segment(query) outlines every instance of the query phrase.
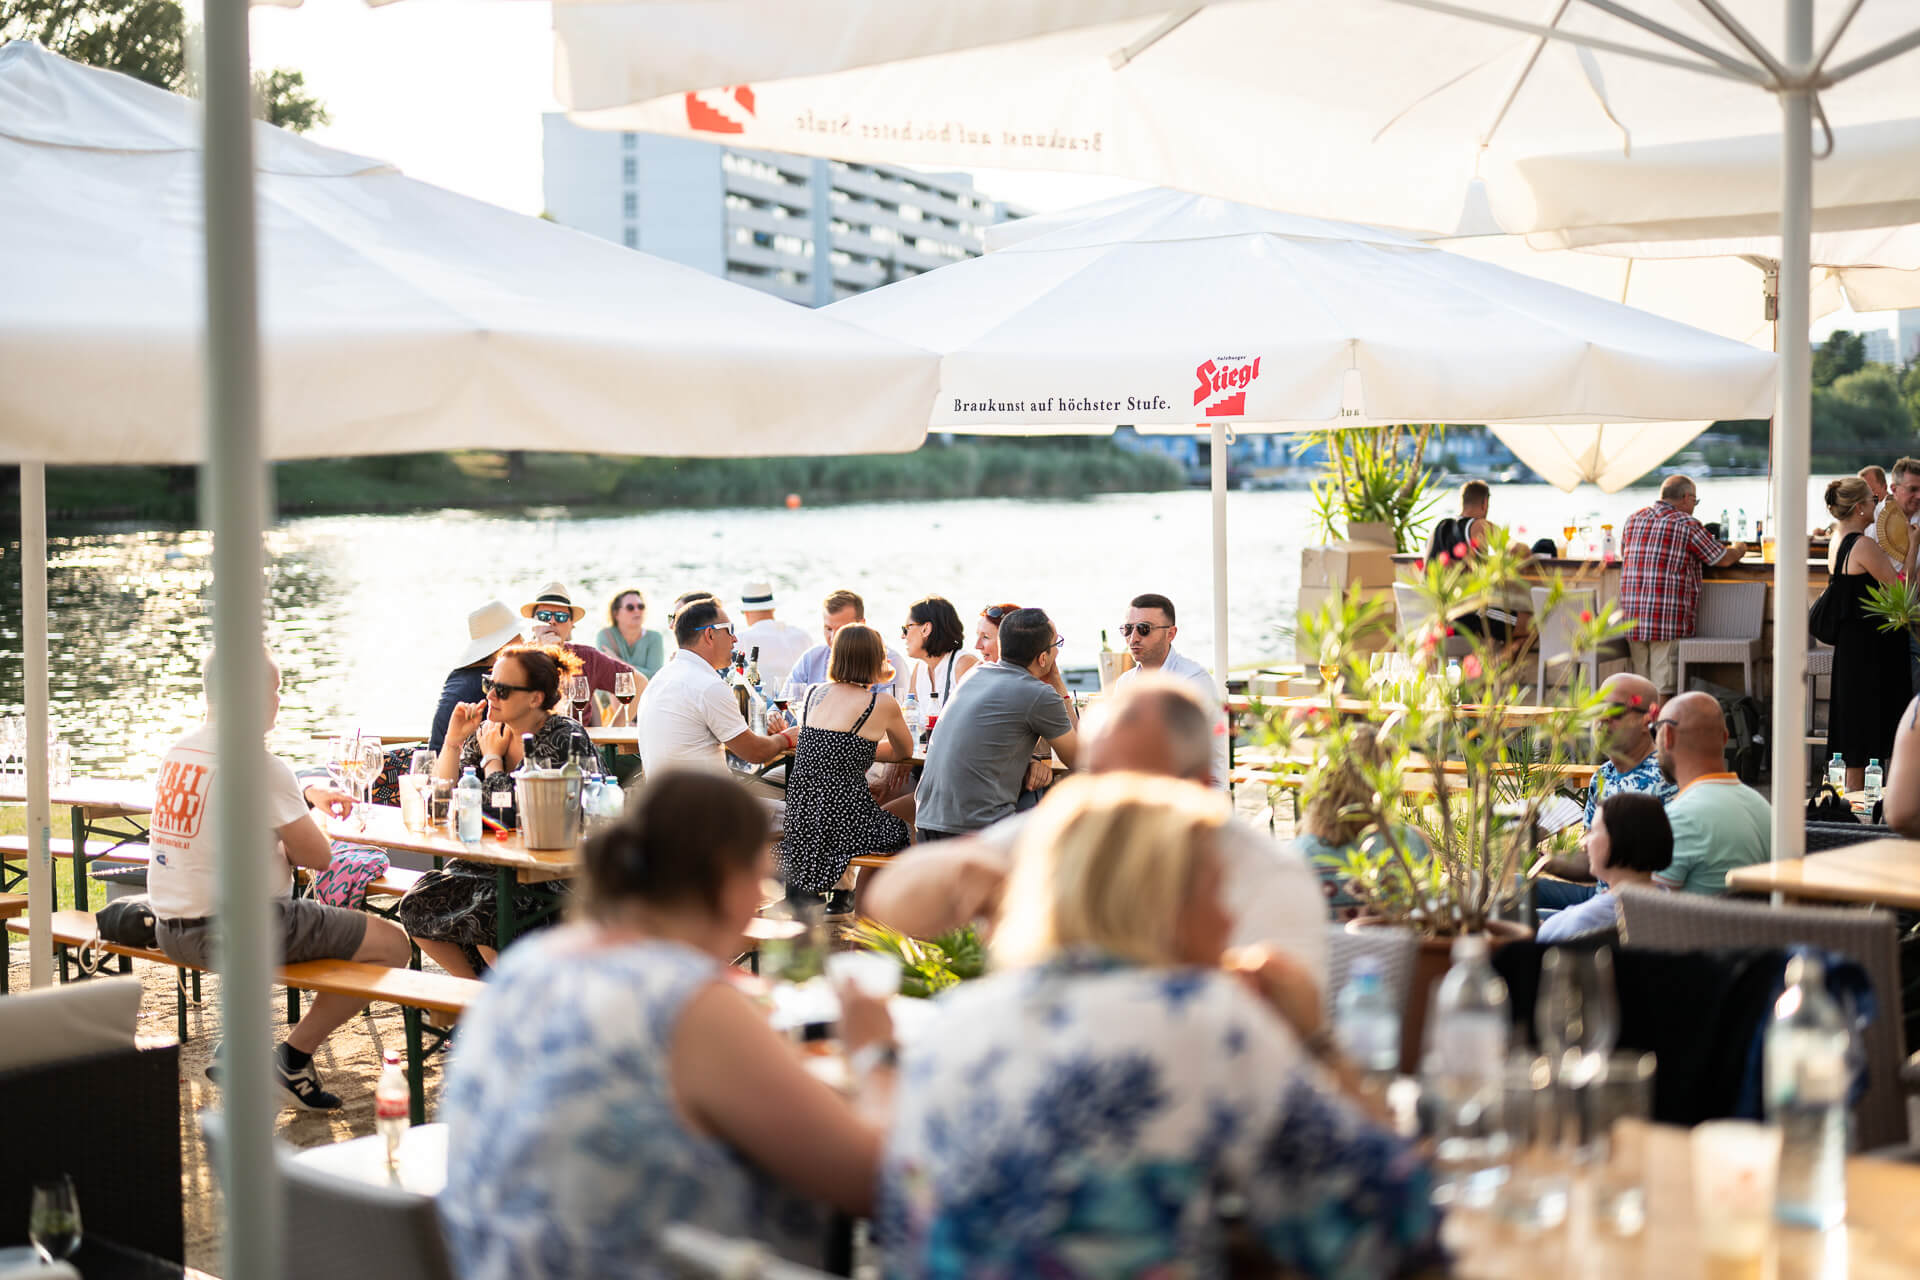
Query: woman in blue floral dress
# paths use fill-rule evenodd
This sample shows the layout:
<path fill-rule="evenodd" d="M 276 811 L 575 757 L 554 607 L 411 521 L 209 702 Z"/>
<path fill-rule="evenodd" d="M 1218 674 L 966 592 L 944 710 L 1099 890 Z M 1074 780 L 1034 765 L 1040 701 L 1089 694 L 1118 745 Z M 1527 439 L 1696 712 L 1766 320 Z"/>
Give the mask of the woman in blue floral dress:
<path fill-rule="evenodd" d="M 666 1226 L 683 1223 L 758 1241 L 791 1260 L 818 1264 L 827 1241 L 827 1212 L 869 1213 L 883 1130 L 806 1072 L 793 1048 L 727 978 L 728 962 L 761 901 L 760 880 L 770 869 L 768 821 L 759 803 L 730 778 L 672 770 L 650 780 L 628 815 L 584 850 L 583 917 L 506 951 L 460 1029 L 439 1112 L 449 1125 L 448 1182 L 437 1204 L 462 1280 L 590 1280 L 667 1277 L 659 1242 Z M 855 1052 L 891 1038 L 885 1006 L 843 990 L 842 1036 Z"/>
<path fill-rule="evenodd" d="M 1209 1276 L 1225 1274 L 1229 1206 L 1240 1215 L 1240 1234 L 1289 1272 L 1326 1277 L 1381 1277 L 1435 1261 L 1437 1224 L 1424 1164 L 1347 1098 L 1312 1053 L 1325 1041 L 1317 993 L 1297 968 L 1274 956 L 1235 957 L 1229 973 L 1220 955 L 1232 921 L 1219 902 L 1220 870 L 1211 843 L 1227 812 L 1218 797 L 1193 784 L 1129 775 L 1104 775 L 1070 783 L 1040 808 L 1021 838 L 994 949 L 1009 970 L 942 995 L 936 1016 L 906 1047 L 883 1169 L 877 1230 L 888 1276 L 970 1280 Z"/>

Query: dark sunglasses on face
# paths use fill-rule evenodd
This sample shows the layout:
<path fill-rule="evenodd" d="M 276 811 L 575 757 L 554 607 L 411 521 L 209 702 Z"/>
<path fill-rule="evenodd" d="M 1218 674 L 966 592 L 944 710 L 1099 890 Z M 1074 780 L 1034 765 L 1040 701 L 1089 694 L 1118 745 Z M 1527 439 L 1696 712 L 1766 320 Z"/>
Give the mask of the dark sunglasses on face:
<path fill-rule="evenodd" d="M 535 610 L 532 616 L 535 621 L 545 623 L 563 623 L 572 621 L 573 616 L 571 610 Z"/>
<path fill-rule="evenodd" d="M 645 604 L 635 601 L 629 601 L 624 603 L 620 606 L 622 611 L 635 611 L 644 612 L 645 608 Z"/>
<path fill-rule="evenodd" d="M 1153 631 L 1172 628 L 1167 624 L 1153 624 L 1144 622 L 1135 624 L 1122 624 L 1119 629 L 1123 637 L 1130 637 L 1136 633 L 1143 638 L 1149 638 Z"/>
<path fill-rule="evenodd" d="M 530 692 L 539 692 L 534 687 L 513 685 L 498 681 L 490 676 L 482 676 L 481 683 L 483 693 L 503 699 L 517 693 Z"/>
<path fill-rule="evenodd" d="M 1648 727 L 1650 731 L 1657 735 L 1660 729 L 1667 727 L 1672 727 L 1678 730 L 1679 722 L 1673 719 L 1659 719 L 1650 722 Z"/>

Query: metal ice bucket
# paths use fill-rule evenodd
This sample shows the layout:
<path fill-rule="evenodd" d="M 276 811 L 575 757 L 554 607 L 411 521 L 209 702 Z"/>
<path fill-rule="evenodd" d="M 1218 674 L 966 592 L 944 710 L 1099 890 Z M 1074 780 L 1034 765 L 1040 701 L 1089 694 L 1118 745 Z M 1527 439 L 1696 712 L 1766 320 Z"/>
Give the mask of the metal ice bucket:
<path fill-rule="evenodd" d="M 530 850 L 555 850 L 572 848 L 581 841 L 582 777 L 576 773 L 568 777 L 558 770 L 522 770 L 513 775 L 519 828 L 524 847 Z"/>

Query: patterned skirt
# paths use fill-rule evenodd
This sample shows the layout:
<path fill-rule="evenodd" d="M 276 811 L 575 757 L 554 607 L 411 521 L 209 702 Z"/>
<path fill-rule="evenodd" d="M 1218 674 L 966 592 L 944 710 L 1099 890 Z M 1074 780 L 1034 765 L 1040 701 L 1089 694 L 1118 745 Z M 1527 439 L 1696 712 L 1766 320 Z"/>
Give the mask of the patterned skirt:
<path fill-rule="evenodd" d="M 403 896 L 397 908 L 397 918 L 412 938 L 461 946 L 477 973 L 485 968 L 477 948 L 496 946 L 498 922 L 497 868 L 489 864 L 453 859 L 442 869 L 425 873 L 417 884 Z M 516 883 L 513 898 L 514 915 L 522 923 L 518 934 L 556 923 L 560 913 L 549 910 L 556 895 L 569 895 L 570 883 L 558 880 L 531 884 Z"/>

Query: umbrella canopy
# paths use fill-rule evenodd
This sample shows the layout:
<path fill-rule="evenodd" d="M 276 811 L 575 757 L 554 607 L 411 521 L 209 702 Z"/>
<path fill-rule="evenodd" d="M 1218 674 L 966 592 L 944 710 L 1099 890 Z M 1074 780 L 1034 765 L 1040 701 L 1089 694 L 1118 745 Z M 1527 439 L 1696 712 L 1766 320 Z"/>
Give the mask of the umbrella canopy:
<path fill-rule="evenodd" d="M 1776 234 L 1780 195 L 1779 108 L 1768 88 L 1780 80 L 1781 0 L 1718 0 L 1732 27 L 1699 6 L 1632 0 L 1617 5 L 1531 0 L 1264 0 L 1190 7 L 1149 0 L 929 5 L 879 22 L 863 0 L 741 0 L 696 4 L 556 3 L 557 93 L 582 124 L 703 136 L 743 146 L 893 163 L 1037 168 L 1119 175 L 1308 214 L 1447 233 L 1550 232 L 1561 243 Z M 1920 76 L 1900 57 L 1920 20 L 1901 0 L 1821 0 L 1823 70 L 1837 82 L 1817 90 L 1831 146 L 1813 187 L 1816 230 L 1920 222 Z"/>
<path fill-rule="evenodd" d="M 920 445 L 937 370 L 930 354 L 700 272 L 406 178 L 386 163 L 333 150 L 263 124 L 254 129 L 261 264 L 264 452 L 278 458 L 473 448 L 719 456 L 905 451 Z M 0 339 L 0 458 L 57 462 L 194 462 L 202 456 L 204 302 L 199 104 L 119 75 L 73 64 L 27 42 L 0 47 L 0 197 Z"/>
<path fill-rule="evenodd" d="M 1055 229 L 994 252 L 835 303 L 825 314 L 940 352 L 943 370 L 931 426 L 955 430 L 1034 425 L 1166 425 L 1189 429 L 1194 422 L 1310 424 L 1419 421 L 1510 423 L 1662 422 L 1767 416 L 1774 396 L 1774 357 L 1752 347 L 1569 289 L 1449 253 L 1399 234 L 1289 215 L 1175 191 L 1153 190 L 1100 203 L 1095 217 L 1063 219 Z"/>

